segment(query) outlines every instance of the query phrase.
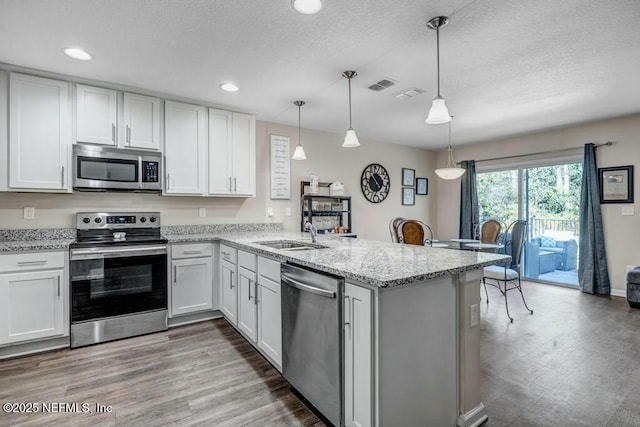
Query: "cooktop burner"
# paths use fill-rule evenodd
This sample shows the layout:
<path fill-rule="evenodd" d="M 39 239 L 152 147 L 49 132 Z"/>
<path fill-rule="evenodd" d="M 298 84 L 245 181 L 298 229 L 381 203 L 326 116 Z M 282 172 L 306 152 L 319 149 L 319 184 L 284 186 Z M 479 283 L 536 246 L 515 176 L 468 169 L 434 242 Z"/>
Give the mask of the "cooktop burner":
<path fill-rule="evenodd" d="M 118 245 L 120 246 L 166 244 L 167 240 L 160 235 L 160 216 L 159 212 L 134 213 L 128 212 L 126 213 L 77 213 L 77 241 L 71 244 L 71 248 L 81 248 Z"/>

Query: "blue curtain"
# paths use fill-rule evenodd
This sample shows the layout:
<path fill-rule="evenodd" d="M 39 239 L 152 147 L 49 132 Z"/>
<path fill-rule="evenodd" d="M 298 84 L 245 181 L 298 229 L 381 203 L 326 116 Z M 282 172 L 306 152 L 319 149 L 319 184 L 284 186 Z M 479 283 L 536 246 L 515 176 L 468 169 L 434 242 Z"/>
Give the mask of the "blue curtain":
<path fill-rule="evenodd" d="M 460 222 L 459 231 L 459 238 L 464 239 L 476 239 L 479 234 L 479 209 L 476 180 L 476 176 L 475 161 L 461 161 L 461 167 L 467 171 L 461 176 Z"/>
<path fill-rule="evenodd" d="M 595 144 L 585 144 L 581 194 L 580 215 L 579 258 L 578 277 L 581 290 L 586 293 L 610 295 L 610 283 L 607 264 L 599 192 L 599 184 L 595 150 Z"/>

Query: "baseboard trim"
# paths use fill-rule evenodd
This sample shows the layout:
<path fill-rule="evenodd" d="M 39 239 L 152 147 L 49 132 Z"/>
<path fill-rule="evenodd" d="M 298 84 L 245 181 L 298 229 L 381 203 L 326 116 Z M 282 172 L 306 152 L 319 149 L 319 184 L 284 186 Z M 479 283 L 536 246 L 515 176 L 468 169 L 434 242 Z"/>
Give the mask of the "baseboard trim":
<path fill-rule="evenodd" d="M 213 319 L 222 318 L 222 313 L 218 310 L 208 311 L 195 313 L 173 317 L 168 319 L 168 327 L 170 328 L 187 325 Z"/>
<path fill-rule="evenodd" d="M 35 341 L 23 343 L 13 344 L 0 348 L 0 360 L 23 356 L 66 348 L 70 349 L 70 340 L 69 336 L 47 339 L 39 341 Z"/>
<path fill-rule="evenodd" d="M 458 418 L 456 426 L 460 427 L 476 427 L 480 425 L 485 422 L 488 418 L 486 408 L 481 401 L 480 404 L 465 414 L 461 414 Z"/>
<path fill-rule="evenodd" d="M 621 297 L 626 299 L 626 290 L 615 289 L 611 289 L 610 294 L 612 296 Z"/>

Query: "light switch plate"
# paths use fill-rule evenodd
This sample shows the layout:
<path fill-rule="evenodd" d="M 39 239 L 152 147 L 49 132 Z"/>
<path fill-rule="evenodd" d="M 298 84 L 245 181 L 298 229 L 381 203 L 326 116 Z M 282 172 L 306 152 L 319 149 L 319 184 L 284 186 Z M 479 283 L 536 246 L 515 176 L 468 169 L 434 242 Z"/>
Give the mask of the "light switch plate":
<path fill-rule="evenodd" d="M 267 213 L 268 217 L 273 217 L 274 215 L 274 211 L 272 207 L 268 207 L 267 209 Z"/>
<path fill-rule="evenodd" d="M 23 218 L 26 219 L 33 220 L 35 217 L 35 208 L 33 207 L 24 207 L 23 210 Z"/>
<path fill-rule="evenodd" d="M 290 207 L 286 207 L 285 210 L 285 216 L 291 216 L 291 209 Z"/>
<path fill-rule="evenodd" d="M 634 214 L 634 206 L 632 205 L 628 206 L 622 206 L 621 210 L 621 214 L 624 216 L 633 216 Z"/>
<path fill-rule="evenodd" d="M 470 327 L 474 327 L 478 325 L 479 321 L 479 309 L 478 304 L 474 304 L 470 306 Z"/>
<path fill-rule="evenodd" d="M 206 217 L 206 208 L 203 207 L 198 209 L 198 214 L 200 218 Z"/>

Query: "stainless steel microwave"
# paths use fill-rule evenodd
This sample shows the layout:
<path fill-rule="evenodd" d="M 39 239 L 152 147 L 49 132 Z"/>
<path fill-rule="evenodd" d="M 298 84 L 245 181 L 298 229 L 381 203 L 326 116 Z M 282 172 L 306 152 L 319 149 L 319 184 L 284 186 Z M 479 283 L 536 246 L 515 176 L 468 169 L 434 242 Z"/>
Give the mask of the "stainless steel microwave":
<path fill-rule="evenodd" d="M 145 192 L 162 192 L 162 175 L 161 171 L 162 159 L 161 153 L 81 144 L 73 144 L 73 165 L 74 169 L 73 188 L 80 191 L 122 191 Z"/>

